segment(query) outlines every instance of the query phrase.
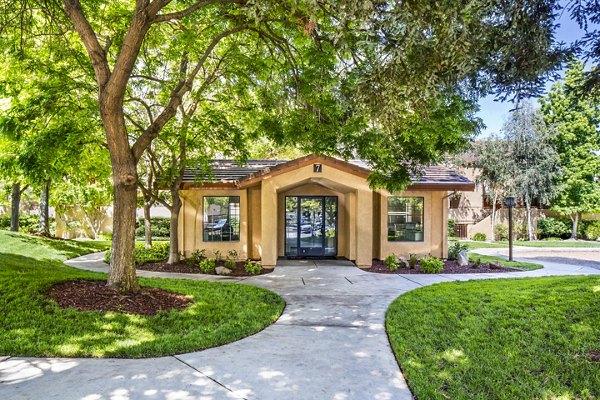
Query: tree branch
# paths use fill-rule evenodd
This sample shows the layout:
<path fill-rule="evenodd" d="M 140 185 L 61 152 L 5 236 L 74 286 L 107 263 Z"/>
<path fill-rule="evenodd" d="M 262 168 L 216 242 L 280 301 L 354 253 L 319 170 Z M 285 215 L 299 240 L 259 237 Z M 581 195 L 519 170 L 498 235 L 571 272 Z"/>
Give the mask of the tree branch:
<path fill-rule="evenodd" d="M 102 93 L 111 76 L 111 74 L 106 55 L 106 53 L 99 42 L 96 34 L 84 14 L 79 0 L 63 0 L 64 9 L 67 15 L 72 22 L 86 49 L 92 62 L 97 82 Z"/>
<path fill-rule="evenodd" d="M 170 211 L 172 211 L 172 206 L 163 199 L 153 193 L 147 188 L 146 188 L 144 184 L 140 181 L 139 183 L 138 181 L 138 185 L 144 194 L 145 195 L 151 198 L 155 201 L 161 204 L 165 207 Z"/>
<path fill-rule="evenodd" d="M 172 92 L 168 103 L 161 113 L 140 136 L 134 144 L 132 148 L 132 154 L 137 161 L 153 140 L 160 132 L 166 123 L 176 114 L 178 106 L 182 103 L 184 95 L 192 89 L 194 80 L 203 65 L 211 53 L 220 41 L 226 37 L 241 31 L 248 27 L 244 24 L 223 32 L 214 38 L 201 57 L 192 71 L 187 78 L 182 79 Z"/>

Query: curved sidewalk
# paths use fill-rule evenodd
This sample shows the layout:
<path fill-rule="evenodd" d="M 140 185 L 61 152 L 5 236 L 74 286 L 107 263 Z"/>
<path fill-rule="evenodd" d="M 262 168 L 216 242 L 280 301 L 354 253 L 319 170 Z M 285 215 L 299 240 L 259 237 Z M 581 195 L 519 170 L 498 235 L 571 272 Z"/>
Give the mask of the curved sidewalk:
<path fill-rule="evenodd" d="M 390 275 L 367 273 L 353 266 L 328 261 L 286 261 L 271 274 L 248 278 L 233 278 L 138 271 L 138 276 L 232 281 L 267 288 L 281 295 L 288 305 L 277 322 L 255 335 L 227 345 L 202 351 L 169 357 L 142 359 L 61 359 L 9 358 L 0 363 L 0 398 L 21 399 L 228 399 L 412 399 L 391 349 L 384 328 L 386 308 L 398 295 L 419 287 L 441 282 L 461 280 L 560 275 L 600 274 L 600 269 L 544 262 L 545 269 L 527 272 L 486 274 Z M 108 267 L 101 261 L 101 252 L 68 261 L 69 265 L 84 269 L 106 272 Z"/>

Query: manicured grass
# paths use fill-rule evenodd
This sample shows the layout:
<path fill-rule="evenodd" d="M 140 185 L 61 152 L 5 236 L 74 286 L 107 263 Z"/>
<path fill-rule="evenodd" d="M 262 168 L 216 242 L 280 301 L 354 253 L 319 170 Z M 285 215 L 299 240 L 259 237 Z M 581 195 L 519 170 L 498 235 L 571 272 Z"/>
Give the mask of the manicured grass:
<path fill-rule="evenodd" d="M 141 286 L 157 287 L 189 295 L 193 300 L 193 305 L 184 310 L 158 314 L 151 317 L 111 312 L 79 312 L 69 309 L 61 309 L 40 293 L 57 282 L 72 279 L 104 279 L 106 275 L 78 270 L 65 265 L 61 262 L 68 258 L 107 248 L 107 243 L 101 244 L 85 241 L 59 241 L 0 231 L 0 341 L 0 355 L 25 356 L 142 357 L 181 353 L 220 345 L 234 341 L 259 331 L 276 320 L 284 309 L 284 301 L 277 295 L 269 291 L 251 286 L 186 280 L 140 279 Z"/>
<path fill-rule="evenodd" d="M 600 248 L 600 242 L 590 241 L 549 241 L 540 240 L 536 241 L 514 241 L 513 246 L 548 248 Z M 481 248 L 508 248 L 508 241 L 483 242 L 471 241 L 460 241 L 460 242 L 468 245 L 470 250 Z M 450 244 L 454 243 L 450 240 Z"/>
<path fill-rule="evenodd" d="M 520 270 L 524 271 L 528 271 L 540 269 L 544 268 L 541 264 L 518 261 L 508 261 L 502 258 L 498 257 L 483 255 L 477 253 L 469 252 L 469 260 L 472 262 L 479 260 L 483 263 L 497 262 L 506 267 Z"/>
<path fill-rule="evenodd" d="M 387 311 L 386 327 L 393 350 L 414 395 L 419 399 L 600 399 L 600 363 L 591 361 L 588 352 L 600 349 L 600 277 L 554 277 L 533 279 L 491 280 L 439 284 L 409 292 L 396 299 Z"/>

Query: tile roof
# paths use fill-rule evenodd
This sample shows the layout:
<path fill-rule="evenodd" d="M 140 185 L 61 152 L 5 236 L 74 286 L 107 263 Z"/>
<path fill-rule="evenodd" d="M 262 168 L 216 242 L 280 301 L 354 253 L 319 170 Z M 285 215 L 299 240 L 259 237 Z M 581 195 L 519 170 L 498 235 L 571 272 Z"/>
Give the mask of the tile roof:
<path fill-rule="evenodd" d="M 317 160 L 322 157 L 324 161 L 332 160 L 337 164 L 344 164 L 355 167 L 359 171 L 367 175 L 371 168 L 368 163 L 362 160 L 349 160 L 345 162 L 334 158 L 314 156 L 309 156 L 294 160 L 249 160 L 241 166 L 236 160 L 215 160 L 210 163 L 211 171 L 205 171 L 199 168 L 185 169 L 182 184 L 204 184 L 208 183 L 227 184 L 235 184 L 254 179 L 258 179 L 262 176 L 283 168 L 288 164 L 302 160 Z M 434 187 L 438 185 L 445 187 L 455 185 L 463 190 L 470 185 L 475 185 L 468 178 L 449 168 L 442 166 L 426 166 L 422 175 L 413 179 L 413 186 L 423 186 Z"/>

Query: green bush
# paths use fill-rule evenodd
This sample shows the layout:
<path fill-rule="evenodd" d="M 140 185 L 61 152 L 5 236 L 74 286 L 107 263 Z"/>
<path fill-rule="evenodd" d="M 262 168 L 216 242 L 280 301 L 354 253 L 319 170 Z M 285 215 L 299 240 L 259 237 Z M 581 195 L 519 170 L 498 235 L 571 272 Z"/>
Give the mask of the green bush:
<path fill-rule="evenodd" d="M 500 241 L 508 240 L 508 226 L 503 224 L 496 224 L 494 228 L 495 240 Z"/>
<path fill-rule="evenodd" d="M 585 229 L 585 237 L 590 240 L 596 240 L 600 239 L 600 220 L 595 220 L 597 221 L 592 221 L 588 223 Z"/>
<path fill-rule="evenodd" d="M 153 237 L 170 237 L 170 218 L 166 217 L 155 217 L 151 219 L 151 233 Z M 135 230 L 136 237 L 144 237 L 145 233 L 144 221 L 143 217 L 136 220 L 136 232 Z"/>
<path fill-rule="evenodd" d="M 216 268 L 216 262 L 214 259 L 210 259 L 206 258 L 199 263 L 199 269 L 204 273 L 214 273 Z"/>
<path fill-rule="evenodd" d="M 397 260 L 397 256 L 394 254 L 390 254 L 384 259 L 384 263 L 388 268 L 390 271 L 394 271 L 399 268 L 399 264 Z"/>
<path fill-rule="evenodd" d="M 539 218 L 537 222 L 537 234 L 540 239 L 551 237 L 567 238 L 570 234 L 570 228 L 564 221 L 550 217 L 545 218 Z"/>
<path fill-rule="evenodd" d="M 455 224 L 455 219 L 451 218 L 448 218 L 447 226 L 448 232 L 448 236 L 455 236 L 455 228 L 456 222 Z"/>
<path fill-rule="evenodd" d="M 457 260 L 458 258 L 459 253 L 463 251 L 467 251 L 469 247 L 467 244 L 463 244 L 457 241 L 458 242 L 455 242 L 449 247 L 448 252 L 448 259 L 453 260 Z"/>
<path fill-rule="evenodd" d="M 480 232 L 476 232 L 472 237 L 472 240 L 477 241 L 485 241 L 487 238 L 485 234 Z"/>
<path fill-rule="evenodd" d="M 479 258 L 475 259 L 471 264 L 471 267 L 474 268 L 478 268 L 480 267 L 482 262 L 481 263 L 481 258 Z"/>
<path fill-rule="evenodd" d="M 19 217 L 19 231 L 25 233 L 31 233 L 29 234 L 37 233 L 39 229 L 39 215 L 33 215 L 21 214 Z M 0 230 L 10 230 L 10 214 L 0 216 Z M 55 218 L 49 218 L 50 228 L 51 232 L 55 232 L 56 223 Z"/>
<path fill-rule="evenodd" d="M 429 256 L 431 257 L 425 257 L 421 259 L 420 264 L 420 268 L 422 272 L 427 273 L 432 273 L 430 274 L 438 273 L 442 271 L 444 266 L 444 261 L 440 258 Z"/>
<path fill-rule="evenodd" d="M 199 265 L 202 260 L 206 259 L 206 250 L 204 249 L 198 249 L 191 253 L 190 257 L 186 258 L 185 261 L 187 264 L 195 266 Z"/>
<path fill-rule="evenodd" d="M 224 264 L 226 268 L 233 269 L 236 267 L 236 263 L 238 256 L 238 254 L 236 250 L 230 250 Z"/>
<path fill-rule="evenodd" d="M 261 274 L 260 273 L 262 269 L 262 265 L 251 260 L 248 260 L 245 265 L 245 271 L 250 274 L 255 275 Z"/>
<path fill-rule="evenodd" d="M 147 249 L 144 246 L 146 245 L 142 242 L 136 242 L 135 247 L 135 251 L 134 256 L 136 265 L 141 265 L 147 263 L 166 261 L 169 257 L 170 246 L 169 242 L 157 242 L 153 244 L 151 248 Z M 110 249 L 105 252 L 104 261 L 109 264 L 110 261 L 110 254 L 111 250 Z"/>
<path fill-rule="evenodd" d="M 416 254 L 409 254 L 409 260 L 408 258 L 409 268 L 414 270 L 419 261 L 419 259 Z"/>

